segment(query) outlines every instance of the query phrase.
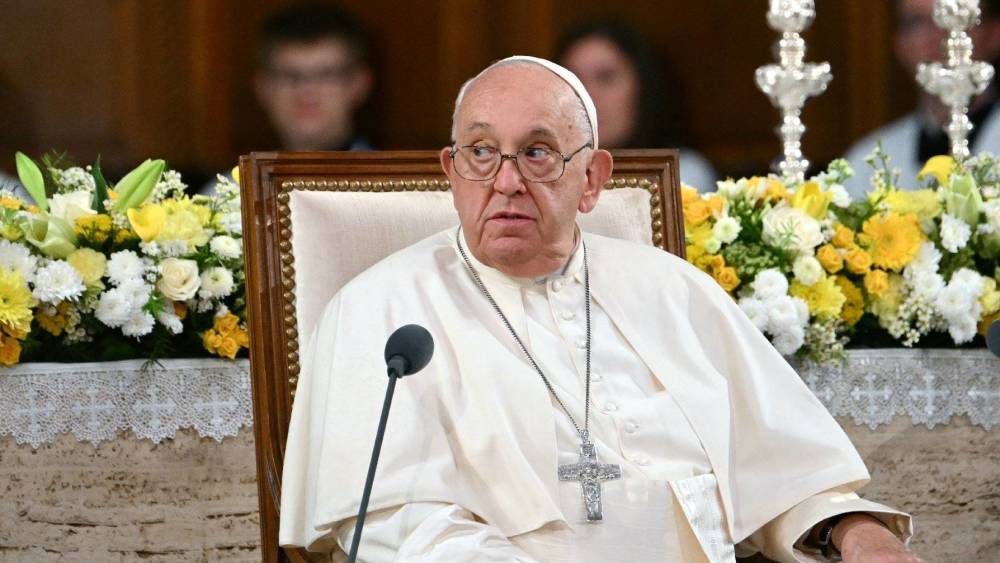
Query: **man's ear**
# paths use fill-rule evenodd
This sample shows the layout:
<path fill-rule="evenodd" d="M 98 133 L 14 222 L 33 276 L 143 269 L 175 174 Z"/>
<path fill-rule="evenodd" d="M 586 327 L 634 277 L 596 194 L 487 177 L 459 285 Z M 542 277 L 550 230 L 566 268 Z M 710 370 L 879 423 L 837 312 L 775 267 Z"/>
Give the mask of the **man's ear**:
<path fill-rule="evenodd" d="M 374 85 L 374 76 L 372 70 L 367 65 L 363 65 L 355 71 L 350 83 L 349 102 L 353 110 L 362 106 L 368 98 Z"/>
<path fill-rule="evenodd" d="M 613 159 L 610 153 L 605 150 L 594 150 L 587 168 L 587 183 L 578 208 L 581 213 L 588 213 L 596 206 L 602 189 L 605 183 L 610 179 L 613 169 Z"/>
<path fill-rule="evenodd" d="M 450 156 L 452 148 L 451 146 L 447 146 L 442 148 L 439 154 L 439 160 L 443 171 L 451 182 L 453 175 L 453 166 L 454 162 Z"/>

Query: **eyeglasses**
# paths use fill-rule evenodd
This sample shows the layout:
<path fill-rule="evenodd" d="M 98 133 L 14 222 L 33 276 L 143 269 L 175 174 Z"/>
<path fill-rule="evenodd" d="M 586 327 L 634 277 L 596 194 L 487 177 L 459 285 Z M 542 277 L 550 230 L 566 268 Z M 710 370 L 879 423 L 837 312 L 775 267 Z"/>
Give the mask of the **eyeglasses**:
<path fill-rule="evenodd" d="M 556 181 L 564 174 L 566 164 L 578 153 L 586 148 L 592 148 L 592 143 L 588 142 L 566 157 L 558 151 L 542 147 L 525 147 L 512 154 L 503 154 L 498 148 L 486 145 L 469 145 L 455 148 L 449 153 L 455 165 L 455 170 L 462 178 L 473 181 L 486 181 L 495 178 L 504 160 L 513 160 L 521 176 L 528 182 L 547 183 Z"/>

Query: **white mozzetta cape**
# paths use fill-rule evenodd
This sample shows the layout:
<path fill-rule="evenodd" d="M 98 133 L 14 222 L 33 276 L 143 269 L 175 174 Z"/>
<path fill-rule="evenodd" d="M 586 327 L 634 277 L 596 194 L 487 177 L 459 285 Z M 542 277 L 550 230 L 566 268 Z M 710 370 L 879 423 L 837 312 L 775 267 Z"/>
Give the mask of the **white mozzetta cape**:
<path fill-rule="evenodd" d="M 337 522 L 356 516 L 386 386 L 383 348 L 386 336 L 404 323 L 423 324 L 435 338 L 435 353 L 427 369 L 397 384 L 369 508 L 371 512 L 413 502 L 432 501 L 459 504 L 510 537 L 537 529 L 550 522 L 566 523 L 557 502 L 556 412 L 545 387 L 469 275 L 455 247 L 454 230 L 445 231 L 394 254 L 351 281 L 330 302 L 306 350 L 287 442 L 282 489 L 280 544 L 309 546 L 328 535 Z M 805 499 L 838 486 L 857 489 L 870 475 L 847 437 L 795 373 L 717 284 L 685 261 L 653 247 L 585 234 L 590 264 L 592 295 L 686 415 L 705 449 L 718 480 L 728 529 L 735 544 Z M 496 290 L 494 297 L 522 335 L 526 321 L 518 289 Z"/>

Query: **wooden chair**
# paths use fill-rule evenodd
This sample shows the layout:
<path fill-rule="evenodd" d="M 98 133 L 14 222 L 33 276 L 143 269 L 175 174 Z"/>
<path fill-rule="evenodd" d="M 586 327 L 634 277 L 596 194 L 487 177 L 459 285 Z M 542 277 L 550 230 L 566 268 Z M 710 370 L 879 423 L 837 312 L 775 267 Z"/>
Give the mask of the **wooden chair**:
<path fill-rule="evenodd" d="M 387 255 L 457 223 L 447 181 L 440 168 L 437 151 L 353 153 L 256 153 L 240 158 L 251 368 L 263 562 L 310 560 L 304 550 L 285 550 L 278 547 L 278 532 L 282 466 L 289 421 L 300 365 L 300 339 L 307 339 L 327 301 L 351 278 Z M 625 150 L 615 152 L 614 172 L 595 211 L 579 218 L 583 230 L 644 242 L 681 256 L 685 250 L 677 154 L 674 150 Z"/>

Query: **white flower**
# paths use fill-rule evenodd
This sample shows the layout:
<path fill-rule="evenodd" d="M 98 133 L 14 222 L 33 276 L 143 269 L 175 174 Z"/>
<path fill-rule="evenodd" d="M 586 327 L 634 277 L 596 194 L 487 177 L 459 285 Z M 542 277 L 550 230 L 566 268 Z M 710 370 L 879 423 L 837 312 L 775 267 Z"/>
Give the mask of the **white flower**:
<path fill-rule="evenodd" d="M 123 296 L 128 300 L 132 308 L 141 308 L 148 302 L 152 291 L 152 286 L 144 282 L 140 279 L 134 279 L 122 284 L 118 288 Z"/>
<path fill-rule="evenodd" d="M 223 213 L 220 217 L 220 225 L 223 230 L 236 234 L 242 234 L 242 216 L 240 211 L 233 211 L 231 212 Z"/>
<path fill-rule="evenodd" d="M 775 335 L 772 339 L 772 343 L 777 350 L 785 356 L 789 356 L 795 353 L 804 343 L 804 329 L 800 326 L 792 326 L 788 330 Z"/>
<path fill-rule="evenodd" d="M 703 245 L 706 251 L 710 254 L 714 254 L 718 253 L 721 248 L 721 242 L 716 238 L 713 237 L 706 240 Z"/>
<path fill-rule="evenodd" d="M 785 332 L 796 326 L 800 326 L 800 317 L 798 308 L 792 299 L 787 297 L 783 297 L 764 303 L 769 310 L 768 332 L 775 335 Z"/>
<path fill-rule="evenodd" d="M 831 184 L 827 187 L 827 191 L 833 196 L 831 202 L 835 207 L 844 208 L 850 206 L 851 200 L 849 193 L 843 185 L 839 184 Z"/>
<path fill-rule="evenodd" d="M 183 301 L 189 299 L 195 295 L 201 283 L 197 262 L 192 260 L 169 258 L 160 263 L 160 279 L 157 285 L 162 294 L 173 301 Z"/>
<path fill-rule="evenodd" d="M 232 274 L 228 269 L 221 267 L 214 267 L 207 270 L 201 274 L 201 288 L 197 295 L 202 299 L 217 298 L 223 298 L 231 294 L 234 288 L 234 279 Z"/>
<path fill-rule="evenodd" d="M 34 282 L 33 296 L 40 301 L 53 304 L 78 297 L 86 290 L 83 280 L 78 271 L 65 261 L 61 260 L 55 260 L 37 270 Z"/>
<path fill-rule="evenodd" d="M 125 336 L 138 337 L 148 334 L 153 330 L 155 322 L 153 316 L 147 312 L 140 310 L 127 319 L 122 325 L 122 331 Z"/>
<path fill-rule="evenodd" d="M 95 312 L 96 317 L 104 324 L 112 328 L 117 328 L 127 321 L 132 315 L 134 309 L 128 297 L 118 288 L 113 288 L 101 294 Z"/>
<path fill-rule="evenodd" d="M 1 267 L 13 272 L 19 272 L 26 282 L 33 282 L 37 264 L 37 258 L 31 254 L 29 249 L 24 245 L 0 239 L 0 267 Z"/>
<path fill-rule="evenodd" d="M 158 256 L 161 251 L 159 244 L 155 241 L 148 242 L 141 242 L 139 245 L 140 249 L 145 256 L 154 257 Z"/>
<path fill-rule="evenodd" d="M 76 191 L 85 191 L 92 194 L 96 188 L 96 184 L 92 175 L 85 169 L 78 167 L 73 167 L 62 170 L 51 168 L 49 169 L 53 179 L 59 185 L 61 194 Z"/>
<path fill-rule="evenodd" d="M 72 226 L 77 218 L 83 216 L 96 214 L 96 212 L 91 206 L 93 197 L 91 192 L 82 190 L 65 193 L 57 193 L 50 197 L 48 201 L 50 215 L 57 217 L 64 220 Z"/>
<path fill-rule="evenodd" d="M 768 327 L 769 314 L 768 309 L 762 301 L 753 297 L 740 299 L 739 306 L 742 310 L 756 327 L 759 331 L 763 331 Z"/>
<path fill-rule="evenodd" d="M 961 344 L 972 340 L 977 333 L 977 325 L 976 320 L 973 316 L 966 314 L 949 321 L 948 331 L 956 345 Z"/>
<path fill-rule="evenodd" d="M 790 297 L 796 309 L 798 316 L 798 325 L 805 327 L 808 323 L 810 315 L 807 303 L 802 299 L 798 297 Z"/>
<path fill-rule="evenodd" d="M 994 229 L 1000 229 L 1000 199 L 994 199 L 986 202 L 984 205 L 984 211 L 987 223 L 994 227 Z"/>
<path fill-rule="evenodd" d="M 130 250 L 124 250 L 113 253 L 110 257 L 107 264 L 107 274 L 112 283 L 116 285 L 120 285 L 135 279 L 141 279 L 145 271 L 145 267 L 143 262 L 136 253 Z"/>
<path fill-rule="evenodd" d="M 713 227 L 713 237 L 717 239 L 722 243 L 727 244 L 735 240 L 741 231 L 741 225 L 738 219 L 730 216 L 724 216 L 719 218 Z"/>
<path fill-rule="evenodd" d="M 967 288 L 959 284 L 950 284 L 937 294 L 934 304 L 935 309 L 946 319 L 955 319 L 968 314 L 970 310 L 974 307 L 977 296 L 968 291 Z"/>
<path fill-rule="evenodd" d="M 763 300 L 767 300 L 774 297 L 786 295 L 788 288 L 788 282 L 784 274 L 776 269 L 768 269 L 758 273 L 752 284 L 755 296 Z"/>
<path fill-rule="evenodd" d="M 913 295 L 924 298 L 928 300 L 933 300 L 946 285 L 942 276 L 936 272 L 920 270 L 904 270 L 904 277 L 909 284 L 909 288 Z"/>
<path fill-rule="evenodd" d="M 812 255 L 801 255 L 793 262 L 793 272 L 796 279 L 802 284 L 806 286 L 811 286 L 820 280 L 823 276 L 823 268 L 819 261 Z"/>
<path fill-rule="evenodd" d="M 165 305 L 165 309 L 159 313 L 156 318 L 163 325 L 173 334 L 180 334 L 183 330 L 183 325 L 181 319 L 173 310 L 172 302 L 167 302 Z"/>
<path fill-rule="evenodd" d="M 905 269 L 914 271 L 919 270 L 929 272 L 937 272 L 942 255 L 932 242 L 926 241 L 922 241 L 918 252 L 911 263 Z"/>
<path fill-rule="evenodd" d="M 219 235 L 210 240 L 210 248 L 213 253 L 224 259 L 238 259 L 242 254 L 242 247 L 239 241 L 232 237 L 225 235 Z"/>
<path fill-rule="evenodd" d="M 716 188 L 717 194 L 727 199 L 734 199 L 743 192 L 742 191 L 746 184 L 745 180 L 740 183 L 728 179 L 726 180 L 717 181 Z"/>
<path fill-rule="evenodd" d="M 971 235 L 971 227 L 965 222 L 946 213 L 941 216 L 941 242 L 943 247 L 951 253 L 955 253 L 965 247 Z"/>
<path fill-rule="evenodd" d="M 961 287 L 972 295 L 977 299 L 981 296 L 985 287 L 985 278 L 974 270 L 967 268 L 961 268 L 953 274 L 948 286 L 957 285 Z"/>
<path fill-rule="evenodd" d="M 798 209 L 790 207 L 780 207 L 767 211 L 763 216 L 763 238 L 766 243 L 795 250 L 800 253 L 810 252 L 817 246 L 823 242 L 823 238 L 819 223 L 806 213 Z"/>

